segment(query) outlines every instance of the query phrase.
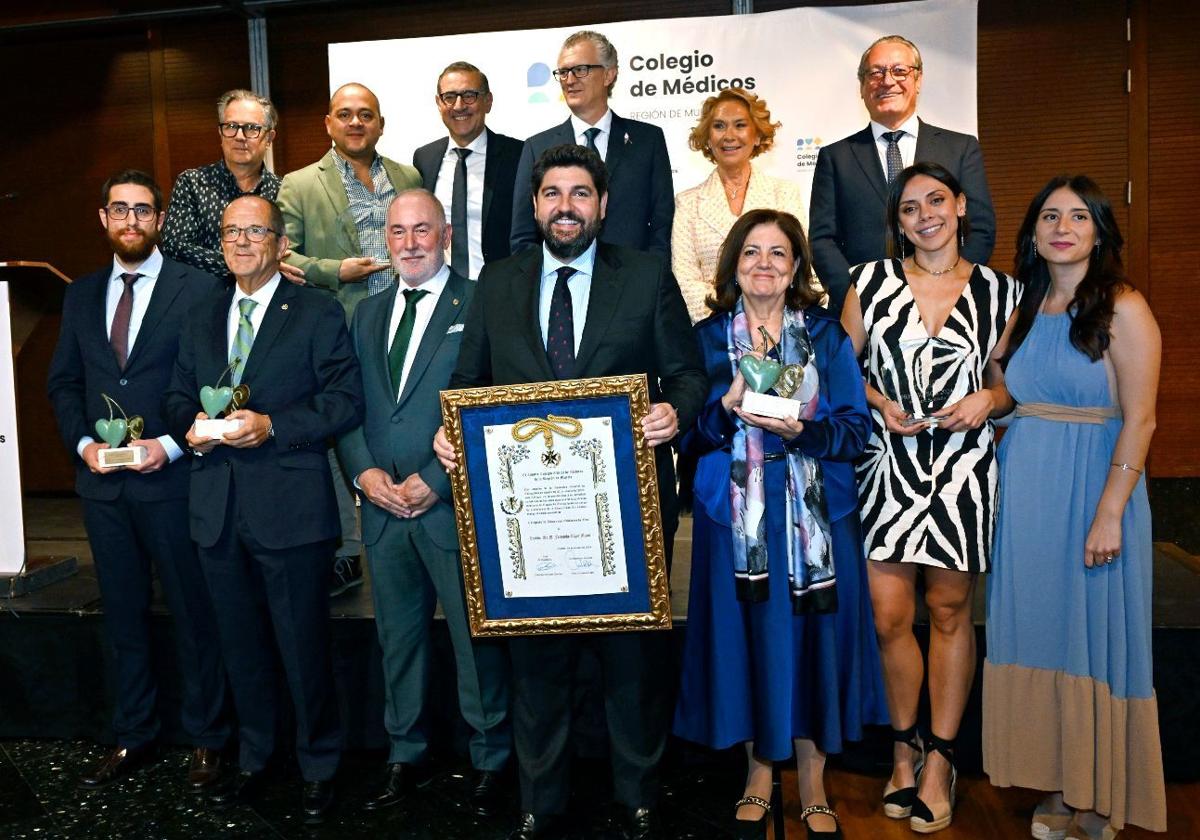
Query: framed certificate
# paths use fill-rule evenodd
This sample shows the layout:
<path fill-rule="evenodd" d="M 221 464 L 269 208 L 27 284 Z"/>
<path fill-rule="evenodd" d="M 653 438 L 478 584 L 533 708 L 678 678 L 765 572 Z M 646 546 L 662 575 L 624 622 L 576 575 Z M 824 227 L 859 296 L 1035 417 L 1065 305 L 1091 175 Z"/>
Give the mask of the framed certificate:
<path fill-rule="evenodd" d="M 650 409 L 646 375 L 635 375 L 442 391 L 441 402 L 446 435 L 457 454 L 459 466 L 451 475 L 470 629 L 475 637 L 671 628 L 671 621 L 654 453 L 644 440 L 640 422 Z"/>

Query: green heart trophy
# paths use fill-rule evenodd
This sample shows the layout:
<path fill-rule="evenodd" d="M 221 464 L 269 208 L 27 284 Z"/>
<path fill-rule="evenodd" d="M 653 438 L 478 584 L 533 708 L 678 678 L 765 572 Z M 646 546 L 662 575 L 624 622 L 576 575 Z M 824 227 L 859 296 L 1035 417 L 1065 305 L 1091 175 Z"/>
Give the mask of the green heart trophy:
<path fill-rule="evenodd" d="M 805 372 L 800 365 L 792 364 L 785 366 L 767 356 L 773 342 L 764 328 L 760 327 L 759 331 L 764 340 L 760 351 L 755 347 L 755 353 L 747 352 L 739 359 L 738 366 L 748 387 L 742 399 L 741 408 L 751 414 L 779 419 L 798 419 L 803 403 L 791 398 L 799 389 Z M 775 395 L 765 393 L 774 389 Z"/>
<path fill-rule="evenodd" d="M 109 447 L 98 452 L 98 465 L 103 468 L 115 468 L 139 465 L 146 459 L 147 451 L 145 447 L 127 445 L 134 440 L 139 440 L 144 429 L 144 422 L 142 416 L 129 417 L 115 400 L 106 394 L 100 393 L 109 408 L 109 418 L 97 420 L 94 425 L 96 432 Z M 114 416 L 114 409 L 121 414 L 120 418 Z"/>
<path fill-rule="evenodd" d="M 200 389 L 199 398 L 208 419 L 199 419 L 194 422 L 195 436 L 212 440 L 222 440 L 225 432 L 234 431 L 240 427 L 241 419 L 230 419 L 224 415 L 245 407 L 249 400 L 250 388 L 245 382 L 234 386 L 220 384 L 226 377 L 241 361 L 240 357 L 235 359 L 224 369 L 215 386 L 204 386 Z"/>

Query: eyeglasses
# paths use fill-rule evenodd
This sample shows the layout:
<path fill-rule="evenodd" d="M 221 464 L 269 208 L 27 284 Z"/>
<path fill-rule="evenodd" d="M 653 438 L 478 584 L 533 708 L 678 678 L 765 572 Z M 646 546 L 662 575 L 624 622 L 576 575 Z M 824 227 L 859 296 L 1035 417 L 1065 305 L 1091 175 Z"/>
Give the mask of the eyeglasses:
<path fill-rule="evenodd" d="M 236 137 L 239 130 L 241 130 L 246 140 L 251 140 L 256 139 L 261 136 L 265 129 L 264 125 L 253 123 L 221 122 L 219 128 L 221 135 L 228 138 Z"/>
<path fill-rule="evenodd" d="M 918 72 L 921 68 L 916 66 L 896 64 L 890 67 L 876 67 L 872 68 L 866 72 L 865 78 L 873 84 L 878 84 L 883 83 L 889 73 L 894 80 L 901 82 L 905 81 L 913 72 Z"/>
<path fill-rule="evenodd" d="M 151 221 L 158 212 L 155 208 L 146 204 L 138 204 L 132 207 L 123 203 L 114 203 L 105 207 L 104 209 L 108 217 L 115 220 L 122 220 L 126 219 L 132 210 L 137 220 L 144 222 Z"/>
<path fill-rule="evenodd" d="M 245 233 L 248 240 L 253 243 L 263 242 L 269 234 L 279 235 L 280 232 L 263 225 L 252 225 L 244 227 L 231 225 L 220 228 L 221 239 L 226 242 L 234 242 L 238 240 L 241 234 Z"/>
<path fill-rule="evenodd" d="M 576 66 L 558 68 L 551 72 L 558 82 L 564 82 L 569 74 L 573 74 L 578 79 L 582 79 L 587 77 L 592 69 L 604 69 L 606 65 L 598 64 L 581 64 Z"/>
<path fill-rule="evenodd" d="M 449 107 L 453 107 L 457 99 L 461 98 L 464 105 L 474 105 L 482 94 L 483 95 L 481 91 L 473 90 L 465 90 L 461 91 L 449 91 L 437 94 L 442 103 Z"/>

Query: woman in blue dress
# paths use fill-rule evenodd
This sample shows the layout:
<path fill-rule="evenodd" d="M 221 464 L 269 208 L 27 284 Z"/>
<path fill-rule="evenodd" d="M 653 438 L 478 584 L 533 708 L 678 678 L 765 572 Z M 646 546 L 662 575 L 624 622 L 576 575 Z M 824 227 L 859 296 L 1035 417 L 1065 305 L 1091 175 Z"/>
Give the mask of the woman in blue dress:
<path fill-rule="evenodd" d="M 802 812 L 810 837 L 841 836 L 822 783 L 826 753 L 841 751 L 844 740 L 861 738 L 864 726 L 888 720 L 868 591 L 852 461 L 861 453 L 870 431 L 861 374 L 848 338 L 835 318 L 816 304 L 821 294 L 811 281 L 809 248 L 801 225 L 791 214 L 759 208 L 739 217 L 722 246 L 710 317 L 697 324 L 711 389 L 700 419 L 683 439 L 683 451 L 698 457 L 693 518 L 693 559 L 688 621 L 675 732 L 683 738 L 720 749 L 744 742 L 749 764 L 744 794 L 735 812 L 740 837 L 765 837 L 772 763 L 796 755 Z M 748 385 L 738 363 L 745 356 L 782 365 L 781 384 L 775 387 L 802 403 L 799 419 L 776 419 L 749 413 L 741 407 Z"/>
<path fill-rule="evenodd" d="M 1019 408 L 1000 446 L 1001 488 L 992 576 L 988 592 L 987 651 L 984 673 L 984 767 L 994 785 L 1040 789 L 1049 794 L 1034 812 L 1030 833 L 1041 840 L 1111 840 L 1127 822 L 1156 831 L 1166 831 L 1165 795 L 1151 657 L 1151 524 L 1143 472 L 1153 430 L 1161 348 L 1159 332 L 1146 300 L 1129 284 L 1121 263 L 1122 238 L 1107 200 L 1090 178 L 1061 176 L 1050 181 L 1030 204 L 1018 237 L 1017 273 L 1026 288 L 1007 351 L 1006 385 Z"/>

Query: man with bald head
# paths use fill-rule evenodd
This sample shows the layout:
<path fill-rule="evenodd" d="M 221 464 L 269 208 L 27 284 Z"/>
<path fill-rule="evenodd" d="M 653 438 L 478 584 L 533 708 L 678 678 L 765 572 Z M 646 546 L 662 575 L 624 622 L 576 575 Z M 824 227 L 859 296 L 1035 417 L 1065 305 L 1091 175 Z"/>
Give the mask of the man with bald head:
<path fill-rule="evenodd" d="M 386 125 L 377 97 L 362 84 L 350 83 L 340 86 L 331 97 L 324 123 L 333 146 L 319 161 L 284 177 L 278 197 L 290 246 L 283 271 L 292 279 L 333 292 L 342 304 L 348 321 L 359 301 L 392 288 L 396 275 L 391 266 L 384 227 L 387 205 L 399 191 L 422 185 L 417 169 L 380 156 L 375 149 Z M 346 476 L 331 453 L 342 531 L 331 594 L 336 594 L 362 582 L 360 562 L 362 543 L 351 491 Z"/>
<path fill-rule="evenodd" d="M 261 790 L 269 760 L 276 751 L 278 663 L 282 663 L 295 712 L 297 761 L 305 783 L 302 807 L 306 821 L 319 823 L 333 801 L 332 780 L 340 758 L 342 735 L 332 684 L 328 590 L 339 525 L 327 455 L 328 442 L 361 423 L 364 400 L 358 362 L 351 347 L 341 306 L 326 293 L 282 281 L 278 265 L 289 245 L 278 206 L 261 197 L 241 197 L 226 206 L 220 229 L 223 253 L 237 284 L 193 309 L 183 331 L 171 384 L 163 401 L 171 435 L 186 442 L 194 457 L 189 486 L 190 530 L 212 598 L 239 726 L 239 772 L 230 775 L 212 796 L 215 805 L 226 806 L 252 798 Z M 199 434 L 194 422 L 207 417 L 199 398 L 203 386 L 244 385 L 250 389 L 245 405 L 226 415 L 239 426 L 216 440 Z"/>
<path fill-rule="evenodd" d="M 377 629 L 382 650 L 389 752 L 387 769 L 365 805 L 369 811 L 395 806 L 427 773 L 428 749 L 424 720 L 430 689 L 432 646 L 429 632 L 436 602 L 441 604 L 455 653 L 460 711 L 472 731 L 469 747 L 475 775 L 470 784 L 470 806 L 477 814 L 488 815 L 498 808 L 498 775 L 512 754 L 505 647 L 495 640 L 472 641 L 468 626 L 458 554 L 458 541 L 449 480 L 433 453 L 431 441 L 442 421 L 438 393 L 446 387 L 457 362 L 465 315 L 476 285 L 445 265 L 444 252 L 461 232 L 448 226 L 442 202 L 424 188 L 400 192 L 387 211 L 388 248 L 400 282 L 383 294 L 364 300 L 355 312 L 350 335 L 363 370 L 366 405 L 364 424 L 339 440 L 338 453 L 362 496 L 363 535 L 370 567 Z"/>
<path fill-rule="evenodd" d="M 886 199 L 891 184 L 903 168 L 919 161 L 937 162 L 948 169 L 959 181 L 968 199 L 969 230 L 960 250 L 964 259 L 983 264 L 990 258 L 995 241 L 995 220 L 979 142 L 975 137 L 931 125 L 916 116 L 924 69 L 918 46 L 898 34 L 877 38 L 862 54 L 857 73 L 859 92 L 871 120 L 868 127 L 819 150 L 810 200 L 810 237 L 815 271 L 830 295 L 829 308 L 839 312 L 849 287 L 850 266 L 885 258 Z"/>

